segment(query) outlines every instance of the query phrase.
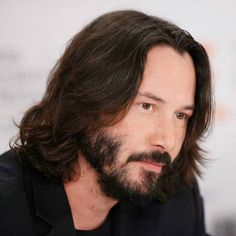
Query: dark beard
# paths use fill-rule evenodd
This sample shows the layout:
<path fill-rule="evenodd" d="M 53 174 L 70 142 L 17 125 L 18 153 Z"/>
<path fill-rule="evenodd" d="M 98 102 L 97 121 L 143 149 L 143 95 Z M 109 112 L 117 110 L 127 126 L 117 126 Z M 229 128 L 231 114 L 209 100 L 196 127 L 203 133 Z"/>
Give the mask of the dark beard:
<path fill-rule="evenodd" d="M 87 161 L 96 171 L 98 175 L 98 182 L 102 191 L 105 195 L 117 200 L 129 199 L 136 203 L 143 205 L 158 197 L 158 193 L 160 192 L 159 179 L 160 179 L 169 174 L 171 167 L 171 159 L 168 153 L 162 153 L 158 151 L 143 153 L 136 153 L 129 156 L 124 166 L 120 167 L 117 163 L 119 151 L 122 145 L 121 140 L 117 137 L 111 137 L 106 134 L 101 132 L 95 137 L 88 138 L 87 136 L 83 136 L 80 143 L 82 153 Z M 158 163 L 164 163 L 165 165 L 161 174 L 143 169 L 140 170 L 139 180 L 135 181 L 134 180 L 130 181 L 129 173 L 127 171 L 126 165 L 131 162 L 135 162 L 138 161 L 150 161 Z"/>

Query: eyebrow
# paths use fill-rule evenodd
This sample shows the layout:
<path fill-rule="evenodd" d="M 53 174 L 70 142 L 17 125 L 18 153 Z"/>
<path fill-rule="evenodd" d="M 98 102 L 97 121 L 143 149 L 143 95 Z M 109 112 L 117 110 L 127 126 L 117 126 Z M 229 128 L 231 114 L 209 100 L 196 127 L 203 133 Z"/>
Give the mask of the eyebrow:
<path fill-rule="evenodd" d="M 159 97 L 149 92 L 139 92 L 138 94 L 139 96 L 143 96 L 151 99 L 162 103 L 166 103 L 166 101 Z M 186 105 L 181 108 L 184 110 L 189 110 L 193 111 L 195 110 L 195 106 L 193 105 Z"/>

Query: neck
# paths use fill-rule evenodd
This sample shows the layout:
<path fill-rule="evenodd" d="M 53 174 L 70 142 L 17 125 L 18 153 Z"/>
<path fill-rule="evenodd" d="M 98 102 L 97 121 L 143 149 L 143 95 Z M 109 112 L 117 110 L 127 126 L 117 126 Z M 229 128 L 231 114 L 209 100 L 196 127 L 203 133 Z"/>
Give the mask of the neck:
<path fill-rule="evenodd" d="M 74 180 L 64 184 L 65 191 L 68 199 L 72 214 L 74 225 L 76 229 L 87 230 L 91 230 L 96 228 L 100 226 L 105 220 L 110 210 L 118 201 L 106 196 L 102 193 L 99 185 L 97 181 L 97 174 L 95 170 L 91 167 L 83 157 L 80 157 L 79 160 L 79 177 Z"/>

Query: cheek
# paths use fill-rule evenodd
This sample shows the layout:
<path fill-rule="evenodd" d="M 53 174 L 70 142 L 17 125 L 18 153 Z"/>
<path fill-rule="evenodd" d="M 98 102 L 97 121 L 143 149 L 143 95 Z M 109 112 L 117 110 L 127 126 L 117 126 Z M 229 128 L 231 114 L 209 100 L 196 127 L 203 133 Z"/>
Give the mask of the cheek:
<path fill-rule="evenodd" d="M 132 154 L 133 152 L 142 151 L 145 145 L 146 141 L 145 142 L 145 137 L 147 137 L 148 133 L 147 124 L 144 125 L 139 119 L 134 120 L 130 119 L 130 115 L 129 117 L 125 117 L 122 121 L 111 127 L 106 128 L 106 132 L 110 135 L 114 137 L 119 137 L 119 138 L 122 142 L 122 152 Z"/>

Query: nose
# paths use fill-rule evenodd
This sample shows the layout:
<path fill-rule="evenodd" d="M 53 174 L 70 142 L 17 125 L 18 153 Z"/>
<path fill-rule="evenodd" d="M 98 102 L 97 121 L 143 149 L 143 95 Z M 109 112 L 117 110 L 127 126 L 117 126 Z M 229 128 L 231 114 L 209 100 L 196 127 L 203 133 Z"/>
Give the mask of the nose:
<path fill-rule="evenodd" d="M 157 149 L 158 149 L 163 152 L 167 152 L 170 154 L 174 150 L 176 143 L 176 131 L 173 119 L 163 116 L 164 117 L 159 117 L 155 122 L 154 127 L 152 130 L 151 141 L 151 145 Z"/>

